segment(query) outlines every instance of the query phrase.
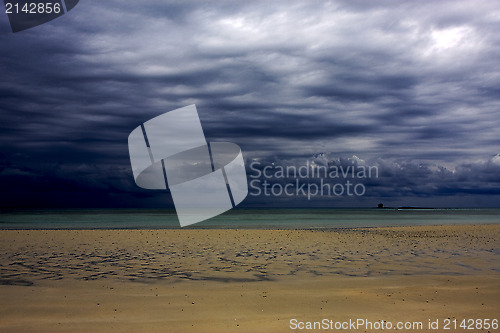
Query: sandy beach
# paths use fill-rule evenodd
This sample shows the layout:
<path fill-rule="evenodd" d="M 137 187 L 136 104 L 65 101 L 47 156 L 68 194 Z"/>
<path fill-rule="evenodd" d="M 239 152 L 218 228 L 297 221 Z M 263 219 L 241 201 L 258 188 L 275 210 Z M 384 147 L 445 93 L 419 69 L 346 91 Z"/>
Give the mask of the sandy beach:
<path fill-rule="evenodd" d="M 291 321 L 306 323 L 327 319 L 337 322 L 361 319 L 368 321 L 422 322 L 422 331 L 429 331 L 428 322 L 438 320 L 441 332 L 445 319 L 500 319 L 500 224 L 485 225 L 303 230 L 0 230 L 0 332 L 279 332 L 308 331 L 291 328 Z M 350 327 L 343 331 L 381 331 L 363 327 L 354 330 Z M 471 332 L 459 327 L 452 332 Z M 400 330 L 411 332 L 417 329 Z"/>

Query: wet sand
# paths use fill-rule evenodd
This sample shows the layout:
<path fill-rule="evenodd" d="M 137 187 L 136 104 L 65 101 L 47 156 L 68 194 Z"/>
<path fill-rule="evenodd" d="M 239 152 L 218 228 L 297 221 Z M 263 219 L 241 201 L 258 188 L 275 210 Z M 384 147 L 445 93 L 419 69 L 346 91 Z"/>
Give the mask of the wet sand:
<path fill-rule="evenodd" d="M 290 320 L 317 321 L 327 318 L 336 321 L 355 320 L 361 318 L 373 321 L 421 321 L 425 327 L 430 319 L 500 318 L 500 224 L 468 226 L 437 226 L 314 230 L 0 230 L 0 332 L 291 332 Z M 353 331 L 373 331 L 364 328 Z M 452 332 L 468 331 L 459 329 Z"/>

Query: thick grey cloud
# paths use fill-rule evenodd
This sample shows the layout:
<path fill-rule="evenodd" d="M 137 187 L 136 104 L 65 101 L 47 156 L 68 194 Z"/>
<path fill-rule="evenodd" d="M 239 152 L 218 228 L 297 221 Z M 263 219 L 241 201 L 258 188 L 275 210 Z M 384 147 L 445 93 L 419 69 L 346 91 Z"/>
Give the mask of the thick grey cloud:
<path fill-rule="evenodd" d="M 403 204 L 448 205 L 498 205 L 500 182 L 494 156 L 500 152 L 500 74 L 497 63 L 500 56 L 500 5 L 495 1 L 383 1 L 379 2 L 351 1 L 258 1 L 250 2 L 146 1 L 125 3 L 121 1 L 82 2 L 69 13 L 47 24 L 15 34 L 5 32 L 0 35 L 0 96 L 2 161 L 0 172 L 3 206 L 93 206 L 155 205 L 168 200 L 168 195 L 139 190 L 134 186 L 128 162 L 127 135 L 139 124 L 161 113 L 190 104 L 196 103 L 208 139 L 233 141 L 241 146 L 248 161 L 301 165 L 319 153 L 325 153 L 331 161 L 356 156 L 380 168 L 381 176 L 367 185 L 368 195 L 355 201 L 335 201 L 334 205 L 373 205 L 379 198 Z"/>

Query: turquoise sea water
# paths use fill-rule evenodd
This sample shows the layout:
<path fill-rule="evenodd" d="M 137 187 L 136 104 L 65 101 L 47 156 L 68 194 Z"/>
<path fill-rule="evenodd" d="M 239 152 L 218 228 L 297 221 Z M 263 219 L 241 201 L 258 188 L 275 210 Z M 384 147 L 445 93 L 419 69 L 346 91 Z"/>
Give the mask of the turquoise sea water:
<path fill-rule="evenodd" d="M 399 226 L 422 225 L 455 224 L 471 224 L 500 223 L 500 209 L 442 209 L 420 210 L 374 209 L 235 209 L 209 220 L 191 226 L 186 228 L 220 228 L 243 229 L 247 228 L 258 229 L 294 229 Z M 170 210 L 126 209 L 92 210 L 50 210 L 0 211 L 0 229 L 96 229 L 105 228 L 128 229 L 163 229 L 180 228 L 175 211 Z"/>

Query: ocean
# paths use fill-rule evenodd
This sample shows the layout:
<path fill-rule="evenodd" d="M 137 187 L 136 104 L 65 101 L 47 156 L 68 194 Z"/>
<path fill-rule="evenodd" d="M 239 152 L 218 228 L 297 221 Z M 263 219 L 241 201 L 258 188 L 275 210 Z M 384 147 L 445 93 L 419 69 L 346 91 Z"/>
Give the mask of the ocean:
<path fill-rule="evenodd" d="M 500 209 L 403 209 L 303 209 L 295 208 L 293 209 L 234 209 L 216 217 L 188 227 L 189 229 L 210 228 L 233 229 L 317 229 L 340 228 L 395 226 L 436 225 L 457 224 L 477 224 L 500 223 Z M 132 209 L 87 209 L 85 210 L 4 210 L 0 212 L 0 229 L 173 229 L 180 228 L 175 210 Z"/>

